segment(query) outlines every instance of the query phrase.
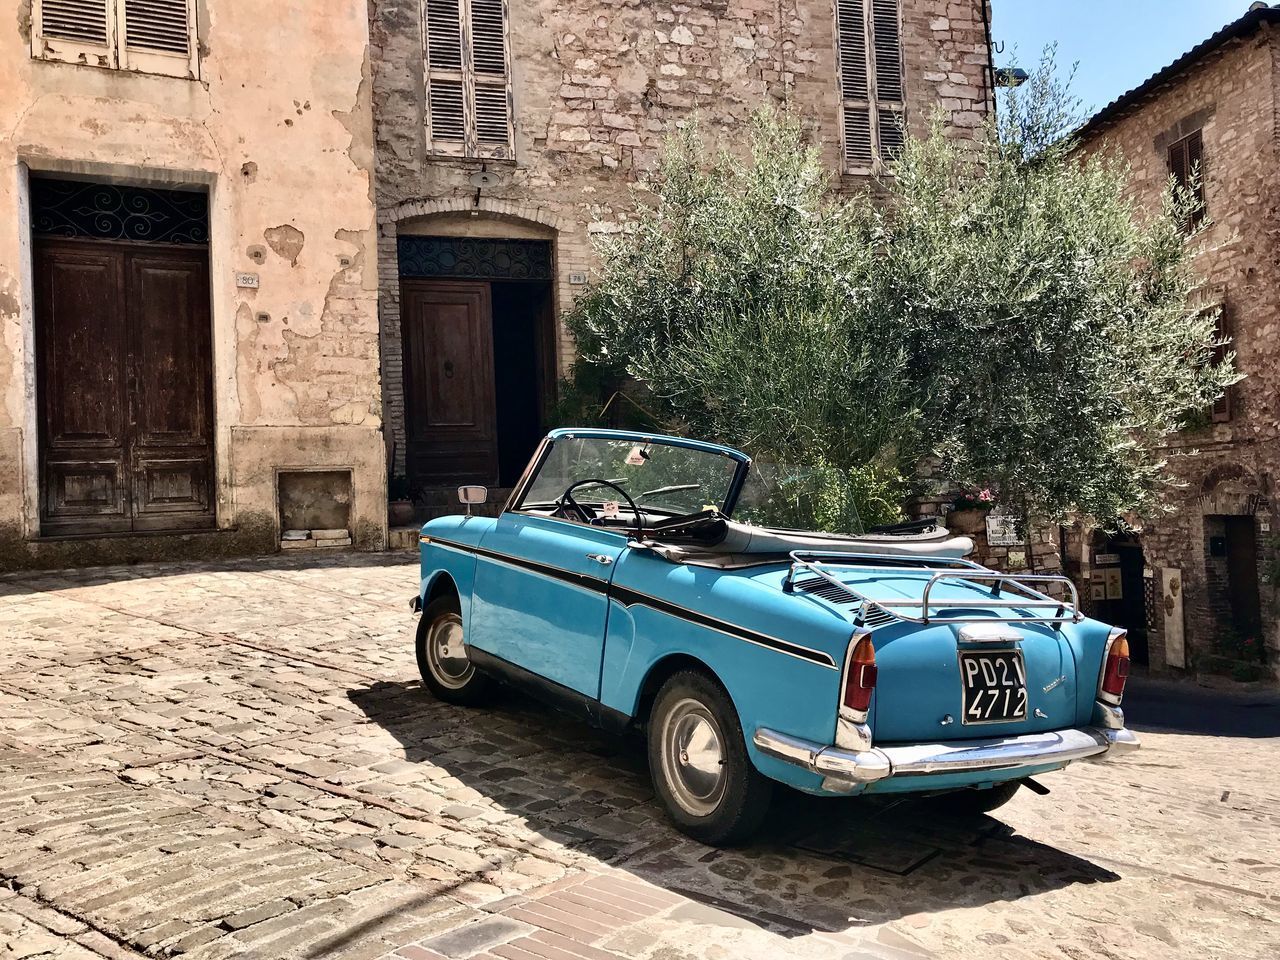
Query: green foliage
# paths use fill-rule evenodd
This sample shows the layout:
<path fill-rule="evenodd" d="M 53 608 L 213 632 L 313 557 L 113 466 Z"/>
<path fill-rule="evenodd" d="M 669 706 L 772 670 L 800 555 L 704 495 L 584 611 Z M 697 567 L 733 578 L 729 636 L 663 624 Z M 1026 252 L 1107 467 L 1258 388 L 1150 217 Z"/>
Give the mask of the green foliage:
<path fill-rule="evenodd" d="M 581 356 L 569 394 L 585 414 L 594 390 L 639 389 L 646 408 L 669 429 L 743 446 L 764 462 L 810 466 L 811 470 L 779 474 L 771 501 L 755 508 L 759 517 L 841 530 L 894 519 L 920 456 L 937 454 L 947 478 L 964 486 L 997 488 L 1000 500 L 1032 516 L 1059 517 L 1075 510 L 1103 521 L 1155 507 L 1169 478 L 1158 451 L 1167 437 L 1211 402 L 1233 378 L 1227 362 L 1213 363 L 1213 319 L 1187 307 L 1193 278 L 1184 230 L 1192 198 L 1170 192 L 1160 213 L 1143 213 L 1127 195 L 1125 166 L 1115 158 L 1074 156 L 1060 133 L 1073 119 L 1073 103 L 1045 60 L 1023 91 L 1014 91 L 978 143 L 950 138 L 938 120 L 924 139 L 911 138 L 882 185 L 882 203 L 836 195 L 817 150 L 807 145 L 798 119 L 766 107 L 753 117 L 747 155 L 708 149 L 693 125 L 673 138 L 648 202 L 638 206 L 626 231 L 601 245 L 602 275 L 568 316 Z"/>
<path fill-rule="evenodd" d="M 878 315 L 868 295 L 875 249 L 865 202 L 832 202 L 827 174 L 816 151 L 802 146 L 797 120 L 764 110 L 753 118 L 750 157 L 706 152 L 693 126 L 670 144 L 652 205 L 637 209 L 632 230 L 602 245 L 603 275 L 568 317 L 581 354 L 575 388 L 588 377 L 619 384 L 633 377 L 647 392 L 646 407 L 659 410 L 669 429 L 732 443 L 772 462 L 818 468 L 794 476 L 786 487 L 792 502 L 829 502 L 833 496 L 875 497 L 885 485 L 899 484 L 916 422 L 906 370 L 904 339 L 893 318 Z M 899 508 L 855 499 L 848 507 L 863 517 L 895 519 Z M 824 509 L 828 525 L 849 513 Z"/>

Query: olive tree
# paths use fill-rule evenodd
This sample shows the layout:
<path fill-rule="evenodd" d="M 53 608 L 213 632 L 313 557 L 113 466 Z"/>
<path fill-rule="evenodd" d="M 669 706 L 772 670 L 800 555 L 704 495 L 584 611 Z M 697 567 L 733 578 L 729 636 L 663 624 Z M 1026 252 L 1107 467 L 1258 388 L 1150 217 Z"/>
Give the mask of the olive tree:
<path fill-rule="evenodd" d="M 875 197 L 839 195 L 798 118 L 768 107 L 754 116 L 745 150 L 710 149 L 694 124 L 673 138 L 646 200 L 635 207 L 627 230 L 600 245 L 601 274 L 568 316 L 580 353 L 569 395 L 580 399 L 626 385 L 659 424 L 744 446 L 776 467 L 775 500 L 760 516 L 836 528 L 893 520 L 921 457 L 937 456 L 948 480 L 993 487 L 1028 516 L 1047 518 L 1077 513 L 1102 521 L 1156 508 L 1170 477 L 1159 452 L 1168 437 L 1211 403 L 1231 380 L 1229 357 L 1215 362 L 1214 320 L 1187 305 L 1194 277 L 1186 228 L 1192 199 L 1170 188 L 1160 210 L 1143 210 L 1126 190 L 1127 169 L 1117 156 L 1078 157 L 1068 135 L 1073 103 L 1045 59 L 1025 89 L 1011 93 L 977 140 L 956 139 L 936 120 L 924 138 L 908 137 Z M 802 476 L 787 465 L 804 463 L 816 470 Z"/>

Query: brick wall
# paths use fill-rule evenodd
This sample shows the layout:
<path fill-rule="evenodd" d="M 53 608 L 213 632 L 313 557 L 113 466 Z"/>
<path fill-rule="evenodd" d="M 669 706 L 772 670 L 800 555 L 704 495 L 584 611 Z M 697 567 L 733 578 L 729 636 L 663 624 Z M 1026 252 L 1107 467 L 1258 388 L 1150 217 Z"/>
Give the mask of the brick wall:
<path fill-rule="evenodd" d="M 509 4 L 515 131 L 515 162 L 488 162 L 499 183 L 479 192 L 468 182 L 479 161 L 444 160 L 426 155 L 419 0 L 370 0 L 380 244 L 380 305 L 386 421 L 399 450 L 405 447 L 396 237 L 406 226 L 428 233 L 450 213 L 449 233 L 468 233 L 466 215 L 477 230 L 484 223 L 532 229 L 555 243 L 557 306 L 563 312 L 582 288 L 569 283 L 569 274 L 591 274 L 594 239 L 619 231 L 673 126 L 697 115 L 709 134 L 731 144 L 743 140 L 742 125 L 762 101 L 785 102 L 804 115 L 833 172 L 840 171 L 839 99 L 832 0 L 694 0 L 682 3 L 605 3 L 598 0 L 539 0 Z M 988 108 L 987 53 L 982 0 L 903 0 L 903 34 L 908 124 L 921 132 L 932 109 L 941 108 L 956 136 L 971 136 Z M 572 357 L 573 345 L 563 329 L 559 330 L 557 363 L 563 371 Z M 842 189 L 864 188 L 865 178 L 842 177 Z"/>
<path fill-rule="evenodd" d="M 1253 35 L 1227 42 L 1110 122 L 1088 132 L 1085 151 L 1119 150 L 1130 166 L 1134 198 L 1146 209 L 1155 210 L 1168 174 L 1167 145 L 1198 128 L 1203 131 L 1205 203 L 1213 223 L 1194 243 L 1194 265 L 1205 281 L 1197 296 L 1206 304 L 1221 304 L 1245 380 L 1232 389 L 1233 419 L 1184 433 L 1168 449 L 1172 469 L 1184 485 L 1169 496 L 1172 513 L 1144 519 L 1141 539 L 1146 563 L 1158 579 L 1162 568 L 1180 570 L 1186 646 L 1185 659 L 1175 644 L 1166 649 L 1166 608 L 1176 611 L 1176 603 L 1163 603 L 1156 616 L 1151 646 L 1152 669 L 1191 668 L 1211 653 L 1227 625 L 1221 593 L 1213 585 L 1226 577 L 1206 555 L 1215 516 L 1251 515 L 1257 524 L 1260 570 L 1272 549 L 1270 532 L 1278 529 L 1272 484 L 1280 465 L 1280 275 L 1276 241 L 1280 209 L 1277 189 L 1277 38 L 1273 27 L 1263 23 Z M 1264 631 L 1270 640 L 1272 665 L 1280 658 L 1272 588 L 1262 582 Z"/>

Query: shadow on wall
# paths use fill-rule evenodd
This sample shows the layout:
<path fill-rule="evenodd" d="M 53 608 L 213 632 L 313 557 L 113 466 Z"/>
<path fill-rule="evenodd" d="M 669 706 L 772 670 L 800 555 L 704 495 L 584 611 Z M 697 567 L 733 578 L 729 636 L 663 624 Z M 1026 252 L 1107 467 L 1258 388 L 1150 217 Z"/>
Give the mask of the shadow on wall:
<path fill-rule="evenodd" d="M 481 794 L 488 809 L 520 817 L 535 832 L 678 894 L 784 936 L 793 937 L 891 921 L 905 915 L 1032 896 L 1074 884 L 1115 881 L 1119 876 L 1086 860 L 1020 836 L 994 818 L 950 820 L 935 805 L 862 799 L 830 799 L 779 790 L 768 823 L 753 844 L 736 850 L 714 850 L 686 838 L 669 825 L 652 792 L 641 742 L 608 736 L 510 691 L 487 710 L 466 710 L 437 703 L 416 683 L 380 683 L 347 691 L 352 702 L 403 745 L 407 761 L 421 764 L 424 777 L 451 776 Z"/>

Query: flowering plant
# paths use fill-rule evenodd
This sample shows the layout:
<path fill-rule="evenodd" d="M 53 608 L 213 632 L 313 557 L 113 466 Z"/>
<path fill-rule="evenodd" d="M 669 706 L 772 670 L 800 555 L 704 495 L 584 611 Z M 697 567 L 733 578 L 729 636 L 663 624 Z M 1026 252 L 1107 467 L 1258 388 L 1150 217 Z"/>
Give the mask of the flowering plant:
<path fill-rule="evenodd" d="M 990 488 L 983 488 L 979 490 L 963 491 L 957 494 L 953 502 L 953 510 L 988 510 L 995 506 L 995 498 Z"/>

